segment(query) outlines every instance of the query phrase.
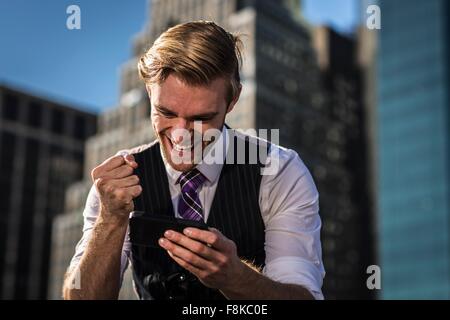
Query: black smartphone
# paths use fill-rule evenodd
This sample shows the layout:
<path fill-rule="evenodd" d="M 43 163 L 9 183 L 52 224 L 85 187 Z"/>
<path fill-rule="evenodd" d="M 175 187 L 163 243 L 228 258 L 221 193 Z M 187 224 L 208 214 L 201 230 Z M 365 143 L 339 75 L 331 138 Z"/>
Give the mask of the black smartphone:
<path fill-rule="evenodd" d="M 204 230 L 208 230 L 208 226 L 202 221 L 198 221 L 175 218 L 174 216 L 154 214 L 149 214 L 142 211 L 133 211 L 130 216 L 129 223 L 130 242 L 134 245 L 144 246 L 164 249 L 158 244 L 158 240 L 163 236 L 165 231 L 172 230 L 182 233 L 185 228 L 190 227 L 198 228 Z"/>

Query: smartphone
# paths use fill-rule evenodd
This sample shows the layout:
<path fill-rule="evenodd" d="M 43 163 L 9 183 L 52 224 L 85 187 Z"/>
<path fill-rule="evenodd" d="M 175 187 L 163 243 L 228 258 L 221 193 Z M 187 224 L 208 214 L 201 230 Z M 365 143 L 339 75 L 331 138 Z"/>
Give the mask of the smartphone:
<path fill-rule="evenodd" d="M 185 228 L 190 227 L 198 228 L 204 230 L 208 230 L 208 226 L 202 221 L 198 221 L 175 218 L 174 216 L 144 213 L 143 211 L 133 211 L 130 216 L 129 223 L 129 228 L 130 240 L 133 245 L 143 246 L 163 249 L 158 243 L 159 239 L 164 236 L 164 232 L 168 230 L 173 230 L 182 233 Z"/>

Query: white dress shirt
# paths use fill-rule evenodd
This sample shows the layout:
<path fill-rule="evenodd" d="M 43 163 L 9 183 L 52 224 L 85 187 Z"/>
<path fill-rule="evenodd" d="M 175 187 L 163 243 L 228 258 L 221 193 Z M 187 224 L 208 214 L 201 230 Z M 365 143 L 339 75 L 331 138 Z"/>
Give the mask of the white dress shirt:
<path fill-rule="evenodd" d="M 319 195 L 310 173 L 296 152 L 273 144 L 268 157 L 268 161 L 278 160 L 278 169 L 275 174 L 262 175 L 259 198 L 260 210 L 265 227 L 265 248 L 266 258 L 263 274 L 272 280 L 284 283 L 297 284 L 307 288 L 316 299 L 323 299 L 321 288 L 325 273 L 322 258 L 320 237 L 321 221 L 319 214 Z M 92 185 L 83 214 L 84 218 L 83 236 L 77 245 L 75 254 L 72 259 L 69 270 L 73 270 L 78 264 L 89 241 L 99 210 L 99 200 L 96 188 Z M 196 167 L 207 179 L 199 191 L 199 198 L 204 208 L 204 220 L 208 218 L 223 164 L 207 164 L 203 162 Z M 175 214 L 178 218 L 178 201 L 181 194 L 180 185 L 175 183 L 181 173 L 175 170 L 166 163 L 166 170 Z M 121 271 L 121 277 L 127 268 L 131 252 L 131 244 L 127 235 L 125 239 L 122 252 Z M 216 143 L 228 145 L 227 130 L 223 130 L 221 135 Z"/>

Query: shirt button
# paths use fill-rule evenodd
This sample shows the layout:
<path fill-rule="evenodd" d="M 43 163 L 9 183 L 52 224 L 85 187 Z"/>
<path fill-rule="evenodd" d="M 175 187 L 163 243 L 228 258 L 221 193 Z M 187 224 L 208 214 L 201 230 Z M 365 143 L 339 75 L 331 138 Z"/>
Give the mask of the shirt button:
<path fill-rule="evenodd" d="M 184 281 L 185 279 L 186 278 L 184 274 L 181 274 L 179 277 L 180 282 L 181 281 Z"/>

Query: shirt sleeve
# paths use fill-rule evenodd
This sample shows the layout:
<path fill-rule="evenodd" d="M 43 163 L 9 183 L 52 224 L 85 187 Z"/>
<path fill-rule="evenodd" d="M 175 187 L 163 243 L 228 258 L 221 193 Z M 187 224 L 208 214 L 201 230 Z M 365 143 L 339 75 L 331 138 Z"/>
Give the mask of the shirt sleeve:
<path fill-rule="evenodd" d="M 324 299 L 321 289 L 325 272 L 323 265 L 320 237 L 321 221 L 319 214 L 319 195 L 313 180 L 308 170 L 295 151 L 274 146 L 269 155 L 271 163 L 277 162 L 277 170 L 262 176 L 260 196 L 260 207 L 266 230 L 265 239 L 266 262 L 263 270 L 263 274 L 275 281 L 283 283 L 297 284 L 307 288 L 316 299 Z"/>
<path fill-rule="evenodd" d="M 83 213 L 84 224 L 83 225 L 83 233 L 81 238 L 76 246 L 74 255 L 71 260 L 68 270 L 70 272 L 77 268 L 91 237 L 94 226 L 100 209 L 98 196 L 97 191 L 94 185 L 93 185 L 90 190 Z M 128 266 L 128 259 L 130 254 L 131 248 L 129 240 L 129 232 L 127 231 L 122 251 L 121 260 L 121 266 L 120 283 L 122 283 L 123 277 L 125 271 Z"/>

